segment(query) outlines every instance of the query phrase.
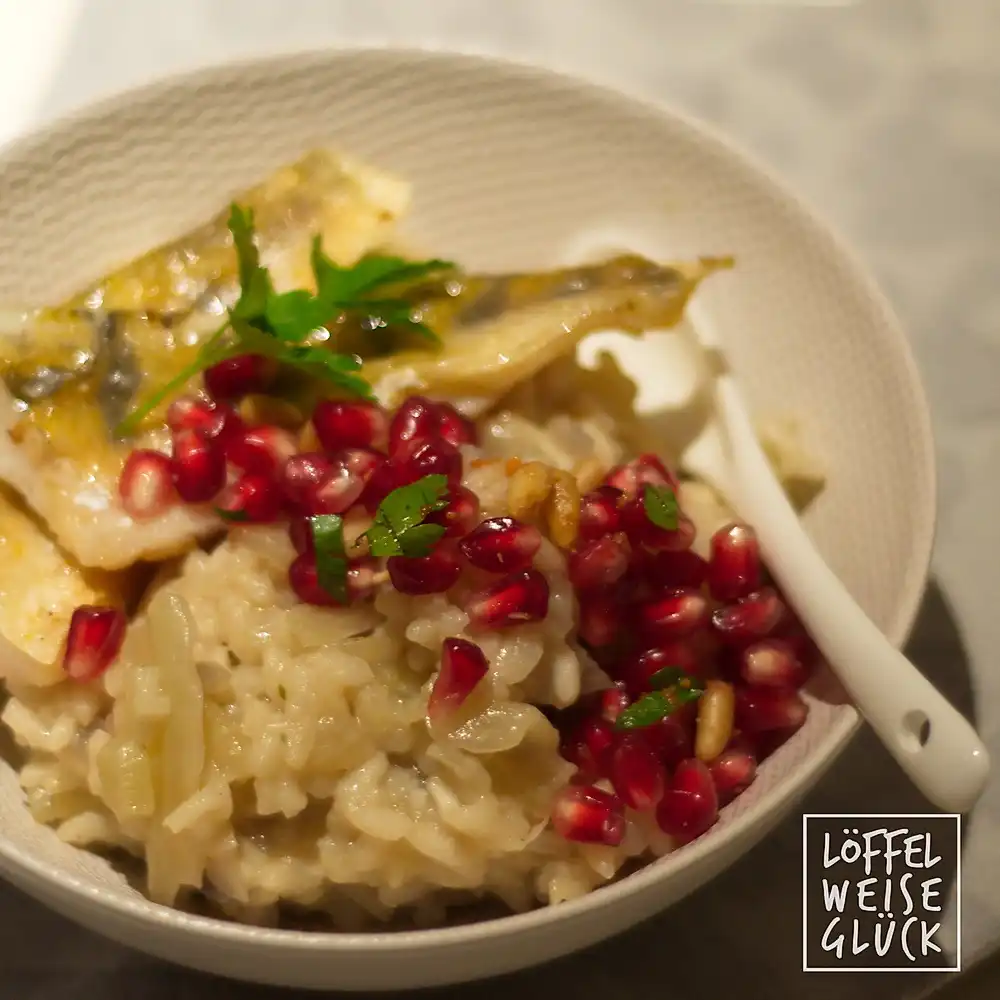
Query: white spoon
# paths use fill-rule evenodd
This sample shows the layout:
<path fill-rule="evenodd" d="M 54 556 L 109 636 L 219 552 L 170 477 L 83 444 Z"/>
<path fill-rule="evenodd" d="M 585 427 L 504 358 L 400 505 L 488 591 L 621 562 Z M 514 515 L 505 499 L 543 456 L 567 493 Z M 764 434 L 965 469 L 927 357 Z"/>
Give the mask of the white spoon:
<path fill-rule="evenodd" d="M 681 457 L 685 468 L 717 489 L 755 530 L 768 568 L 789 598 L 802 622 L 862 714 L 915 785 L 937 807 L 951 813 L 967 813 L 979 799 L 989 775 L 989 754 L 970 724 L 877 629 L 825 563 L 809 539 L 760 446 L 736 382 L 727 372 L 714 379 L 714 416 Z M 698 337 L 705 348 L 715 348 L 717 341 L 709 324 L 698 324 Z"/>

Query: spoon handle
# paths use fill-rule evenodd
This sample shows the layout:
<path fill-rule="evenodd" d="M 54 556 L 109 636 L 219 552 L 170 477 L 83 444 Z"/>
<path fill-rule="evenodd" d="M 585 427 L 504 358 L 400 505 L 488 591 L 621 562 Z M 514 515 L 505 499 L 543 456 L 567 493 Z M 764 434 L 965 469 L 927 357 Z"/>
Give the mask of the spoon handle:
<path fill-rule="evenodd" d="M 770 570 L 784 591 L 795 596 L 795 611 L 866 720 L 916 786 L 938 809 L 961 814 L 973 808 L 989 776 L 989 753 L 970 724 L 880 632 L 825 563 L 807 535 L 762 451 L 738 390 L 729 375 L 719 376 L 716 387 L 719 412 L 729 447 L 734 493 L 742 514 L 754 526 Z"/>

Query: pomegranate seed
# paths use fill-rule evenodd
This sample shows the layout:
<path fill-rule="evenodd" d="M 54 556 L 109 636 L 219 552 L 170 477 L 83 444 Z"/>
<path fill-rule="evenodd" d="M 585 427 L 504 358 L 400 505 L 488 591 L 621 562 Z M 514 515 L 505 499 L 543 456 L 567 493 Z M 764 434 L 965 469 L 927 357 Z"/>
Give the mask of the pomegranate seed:
<path fill-rule="evenodd" d="M 547 579 L 537 570 L 530 569 L 508 575 L 490 586 L 473 594 L 466 603 L 465 610 L 474 626 L 486 629 L 500 629 L 543 620 L 548 613 L 549 595 L 549 585 Z"/>
<path fill-rule="evenodd" d="M 617 489 L 630 498 L 640 494 L 646 484 L 657 486 L 669 486 L 675 489 L 679 484 L 676 478 L 663 464 L 657 456 L 646 453 L 626 464 L 615 468 L 606 477 L 605 484 Z"/>
<path fill-rule="evenodd" d="M 622 533 L 615 533 L 584 544 L 570 552 L 567 562 L 567 571 L 571 584 L 579 591 L 586 591 L 611 587 L 619 581 L 628 570 L 629 562 L 628 541 Z"/>
<path fill-rule="evenodd" d="M 125 637 L 126 619 L 124 612 L 115 608 L 84 605 L 75 609 L 70 620 L 62 663 L 65 673 L 74 680 L 84 682 L 96 679 L 108 668 L 118 655 Z"/>
<path fill-rule="evenodd" d="M 242 422 L 234 410 L 225 404 L 190 396 L 178 398 L 169 405 L 165 421 L 172 431 L 193 430 L 210 439 L 217 438 L 223 439 L 242 429 Z"/>
<path fill-rule="evenodd" d="M 298 598 L 304 603 L 319 606 L 341 606 L 342 602 L 322 588 L 319 582 L 315 556 L 309 552 L 299 555 L 292 563 L 289 569 L 289 583 Z M 378 568 L 374 560 L 365 558 L 353 561 L 349 564 L 346 575 L 346 585 L 348 600 L 359 600 L 369 596 L 375 585 L 375 574 Z"/>
<path fill-rule="evenodd" d="M 667 767 L 672 768 L 693 754 L 693 712 L 685 710 L 695 708 L 692 704 L 632 734 L 645 740 Z"/>
<path fill-rule="evenodd" d="M 414 558 L 395 556 L 388 559 L 386 566 L 393 586 L 399 592 L 410 595 L 420 595 L 445 592 L 456 583 L 461 573 L 461 562 L 457 554 L 450 546 L 439 545 L 426 556 Z"/>
<path fill-rule="evenodd" d="M 483 570 L 496 573 L 509 572 L 529 567 L 542 542 L 541 532 L 535 527 L 510 517 L 495 517 L 483 521 L 461 540 L 459 546 L 466 559 L 474 566 Z"/>
<path fill-rule="evenodd" d="M 297 447 L 295 438 L 290 432 L 278 427 L 269 425 L 262 425 L 246 429 L 234 436 L 226 442 L 226 457 L 230 463 L 243 472 L 274 476 L 279 474 L 288 460 L 296 453 Z"/>
<path fill-rule="evenodd" d="M 429 475 L 445 475 L 451 484 L 458 485 L 462 475 L 462 459 L 457 447 L 442 439 L 415 439 L 400 446 L 394 458 L 402 484 L 410 483 Z"/>
<path fill-rule="evenodd" d="M 788 689 L 743 687 L 736 690 L 736 725 L 741 732 L 750 735 L 777 730 L 795 730 L 803 724 L 808 714 L 808 707 L 797 691 Z"/>
<path fill-rule="evenodd" d="M 738 737 L 708 766 L 715 784 L 720 804 L 726 804 L 744 791 L 752 782 L 757 772 L 757 759 L 749 742 Z"/>
<path fill-rule="evenodd" d="M 176 497 L 172 479 L 170 458 L 160 452 L 142 449 L 131 452 L 123 467 L 118 486 L 122 506 L 129 516 L 137 520 L 152 518 L 162 514 Z"/>
<path fill-rule="evenodd" d="M 610 778 L 615 791 L 627 806 L 640 810 L 649 809 L 657 803 L 663 794 L 665 783 L 665 771 L 660 759 L 644 737 L 629 734 L 622 737 L 612 754 L 610 765 Z"/>
<path fill-rule="evenodd" d="M 717 609 L 712 615 L 712 624 L 716 633 L 725 641 L 739 644 L 746 643 L 765 637 L 782 622 L 786 609 L 784 604 L 773 588 L 765 587 L 741 599 L 737 602 Z"/>
<path fill-rule="evenodd" d="M 289 536 L 296 551 L 299 555 L 310 554 L 314 553 L 314 548 L 311 525 L 309 519 L 304 517 L 297 517 L 292 519 L 289 525 Z"/>
<path fill-rule="evenodd" d="M 675 640 L 644 650 L 625 659 L 618 668 L 617 675 L 624 683 L 631 694 L 636 696 L 651 690 L 650 678 L 659 671 L 668 668 L 676 668 L 689 675 L 698 675 L 703 668 L 696 651 L 690 642 L 682 640 Z"/>
<path fill-rule="evenodd" d="M 379 448 L 385 445 L 388 434 L 389 419 L 385 411 L 375 404 L 361 401 L 322 400 L 316 405 L 312 418 L 312 422 L 323 448 L 330 452 L 348 448 Z"/>
<path fill-rule="evenodd" d="M 265 391 L 273 381 L 277 373 L 277 365 L 273 360 L 257 354 L 244 354 L 223 360 L 205 370 L 203 377 L 206 390 L 215 400 L 234 400 L 251 393 Z"/>
<path fill-rule="evenodd" d="M 343 514 L 360 500 L 366 485 L 365 479 L 354 473 L 342 462 L 333 462 L 328 471 L 317 484 L 306 489 L 302 505 L 306 512 L 311 515 L 332 514 Z"/>
<path fill-rule="evenodd" d="M 435 679 L 428 699 L 427 714 L 429 719 L 437 719 L 459 707 L 488 673 L 489 665 L 485 655 L 479 646 L 463 638 L 446 638 L 443 643 L 440 671 Z"/>
<path fill-rule="evenodd" d="M 649 518 L 643 497 L 639 496 L 626 502 L 621 509 L 621 521 L 630 541 L 636 546 L 640 546 L 653 552 L 677 552 L 689 549 L 694 540 L 696 532 L 693 522 L 682 514 L 678 516 L 677 528 L 672 530 L 658 526 Z"/>
<path fill-rule="evenodd" d="M 707 599 L 695 590 L 678 588 L 642 605 L 638 609 L 640 627 L 646 636 L 655 641 L 682 638 L 691 634 L 709 622 L 709 611 Z"/>
<path fill-rule="evenodd" d="M 671 551 L 644 553 L 640 566 L 643 576 L 654 588 L 685 588 L 700 589 L 708 578 L 708 562 L 693 551 L 689 549 L 675 552 Z"/>
<path fill-rule="evenodd" d="M 610 846 L 618 846 L 624 838 L 626 827 L 623 806 L 617 797 L 594 786 L 571 785 L 561 790 L 555 798 L 552 814 L 553 827 L 564 839 L 586 843 L 598 843 Z"/>
<path fill-rule="evenodd" d="M 390 457 L 396 457 L 403 447 L 416 440 L 433 438 L 439 434 L 440 426 L 440 412 L 433 402 L 422 396 L 412 396 L 405 400 L 396 411 L 390 423 L 388 435 L 388 449 Z"/>
<path fill-rule="evenodd" d="M 630 705 L 631 700 L 623 685 L 618 684 L 600 692 L 598 703 L 600 716 L 610 723 L 614 723 L 623 710 Z"/>
<path fill-rule="evenodd" d="M 398 467 L 391 461 L 387 461 L 375 468 L 367 482 L 361 497 L 361 502 L 370 514 L 374 514 L 379 505 L 391 492 L 403 484 L 400 479 Z M 428 517 L 429 522 L 433 517 Z"/>
<path fill-rule="evenodd" d="M 744 680 L 752 686 L 787 688 L 800 688 L 807 678 L 807 671 L 795 655 L 795 650 L 791 643 L 780 639 L 768 639 L 753 644 L 742 651 L 741 656 L 740 673 Z"/>
<path fill-rule="evenodd" d="M 284 493 L 288 500 L 297 505 L 305 504 L 310 489 L 318 485 L 332 469 L 332 462 L 321 452 L 302 452 L 288 457 L 281 471 L 280 480 Z"/>
<path fill-rule="evenodd" d="M 171 473 L 176 490 L 183 500 L 190 503 L 208 502 L 224 487 L 226 477 L 226 465 L 224 451 L 218 442 L 205 438 L 196 431 L 180 431 L 173 435 L 173 454 L 171 460 Z"/>
<path fill-rule="evenodd" d="M 691 841 L 705 832 L 715 823 L 718 817 L 718 797 L 712 776 L 708 768 L 703 762 L 693 758 L 682 761 L 677 767 L 670 785 L 665 791 L 657 809 L 657 821 L 661 829 L 682 844 Z"/>
<path fill-rule="evenodd" d="M 578 768 L 578 777 L 588 781 L 595 781 L 603 777 L 602 769 L 595 760 L 587 739 L 586 722 L 563 734 L 560 741 L 560 752 L 563 757 Z"/>
<path fill-rule="evenodd" d="M 712 536 L 708 583 L 712 594 L 719 601 L 732 601 L 746 596 L 760 585 L 760 565 L 759 548 L 755 532 L 747 525 L 734 523 L 720 529 Z"/>
<path fill-rule="evenodd" d="M 457 448 L 463 445 L 474 445 L 478 443 L 478 432 L 474 422 L 459 412 L 454 406 L 446 402 L 439 402 L 436 407 L 438 412 L 438 434 L 445 440 Z"/>
<path fill-rule="evenodd" d="M 820 651 L 813 640 L 800 625 L 795 624 L 787 630 L 779 626 L 778 632 L 783 643 L 787 644 L 793 655 L 802 666 L 804 682 L 821 657 Z"/>
<path fill-rule="evenodd" d="M 264 475 L 251 473 L 243 476 L 225 488 L 215 501 L 216 508 L 227 520 L 254 523 L 267 523 L 276 520 L 281 512 L 282 498 L 280 487 L 271 479 Z"/>
<path fill-rule="evenodd" d="M 472 531 L 478 522 L 480 507 L 479 500 L 475 493 L 462 486 L 451 486 L 448 493 L 448 506 L 442 510 L 433 512 L 425 518 L 426 522 L 440 525 L 446 528 L 445 537 L 459 538 Z"/>
<path fill-rule="evenodd" d="M 592 647 L 603 647 L 612 645 L 621 633 L 623 618 L 621 606 L 612 594 L 596 592 L 583 595 L 579 600 L 578 633 L 583 642 Z"/>
<path fill-rule="evenodd" d="M 578 530 L 581 541 L 591 541 L 613 533 L 618 530 L 620 523 L 619 503 L 624 496 L 621 490 L 611 486 L 602 486 L 582 497 Z"/>

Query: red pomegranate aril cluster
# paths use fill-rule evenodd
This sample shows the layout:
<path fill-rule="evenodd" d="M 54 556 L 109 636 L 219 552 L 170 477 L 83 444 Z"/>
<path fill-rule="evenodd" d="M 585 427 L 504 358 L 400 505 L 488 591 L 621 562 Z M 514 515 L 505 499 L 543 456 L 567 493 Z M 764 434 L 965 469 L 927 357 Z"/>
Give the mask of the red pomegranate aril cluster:
<path fill-rule="evenodd" d="M 389 558 L 386 565 L 392 585 L 399 592 L 410 595 L 422 595 L 446 592 L 457 582 L 461 574 L 462 566 L 459 556 L 452 546 L 440 544 L 426 556 L 420 557 L 393 556 Z"/>
<path fill-rule="evenodd" d="M 488 572 L 503 573 L 529 568 L 541 545 L 542 539 L 540 531 L 533 525 L 527 524 L 510 517 L 494 517 L 483 521 L 463 537 L 459 545 L 462 553 L 471 565 Z"/>
<path fill-rule="evenodd" d="M 333 452 L 349 448 L 382 449 L 388 441 L 389 417 L 382 408 L 373 403 L 358 401 L 323 400 L 316 405 L 312 418 L 312 422 L 319 440 L 326 451 Z"/>
<path fill-rule="evenodd" d="M 75 609 L 71 617 L 62 660 L 63 671 L 72 679 L 81 682 L 91 681 L 102 675 L 114 661 L 121 649 L 125 637 L 126 617 L 123 611 L 116 608 L 84 605 Z"/>
<path fill-rule="evenodd" d="M 204 386 L 214 400 L 237 400 L 249 394 L 263 392 L 272 384 L 277 374 L 277 367 L 274 361 L 261 355 L 251 354 L 243 354 L 219 362 L 207 369 L 203 375 Z"/>
<path fill-rule="evenodd" d="M 728 525 L 713 538 L 707 560 L 693 550 L 695 524 L 679 510 L 677 529 L 666 529 L 650 520 L 643 487 L 677 488 L 677 479 L 655 456 L 645 455 L 610 472 L 605 484 L 581 498 L 579 542 L 567 558 L 567 572 L 579 602 L 578 635 L 616 686 L 580 702 L 560 723 L 562 755 L 579 769 L 569 803 L 590 802 L 589 791 L 579 792 L 582 783 L 610 781 L 615 793 L 609 800 L 627 810 L 654 811 L 659 826 L 680 845 L 696 838 L 716 824 L 720 809 L 752 784 L 760 762 L 804 722 L 808 707 L 797 690 L 809 675 L 798 654 L 812 662 L 816 651 L 776 590 L 762 585 L 763 570 L 755 534 L 746 525 Z M 701 760 L 694 754 L 702 710 L 699 702 L 691 702 L 647 726 L 619 730 L 614 723 L 628 706 L 653 689 L 652 678 L 663 670 L 666 678 L 675 670 L 692 677 L 724 678 L 732 685 L 736 706 L 731 738 L 714 760 Z M 583 810 L 576 822 L 562 822 L 556 806 L 554 825 L 572 839 L 587 840 L 598 821 L 585 821 L 592 813 Z"/>

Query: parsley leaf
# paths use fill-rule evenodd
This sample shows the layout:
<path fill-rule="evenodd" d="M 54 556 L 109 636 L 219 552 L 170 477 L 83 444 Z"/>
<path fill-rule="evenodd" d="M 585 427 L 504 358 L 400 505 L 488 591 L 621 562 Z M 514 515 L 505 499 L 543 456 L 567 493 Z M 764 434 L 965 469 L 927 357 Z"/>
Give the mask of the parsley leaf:
<path fill-rule="evenodd" d="M 145 417 L 199 373 L 225 358 L 244 353 L 262 354 L 344 392 L 372 400 L 372 387 L 358 372 L 361 366 L 359 357 L 335 353 L 327 344 L 307 344 L 310 334 L 338 322 L 347 314 L 375 319 L 375 326 L 389 326 L 413 332 L 433 342 L 440 342 L 436 334 L 421 321 L 413 319 L 412 305 L 403 298 L 393 296 L 392 290 L 455 267 L 451 262 L 436 259 L 415 263 L 396 256 L 369 254 L 349 267 L 340 267 L 323 252 L 320 236 L 313 239 L 311 260 L 317 290 L 315 294 L 303 288 L 277 294 L 267 268 L 261 264 L 252 211 L 233 203 L 228 219 L 238 266 L 240 296 L 224 324 L 202 347 L 197 359 L 126 417 L 116 430 L 123 437 L 136 433 Z"/>
<path fill-rule="evenodd" d="M 264 316 L 268 300 L 274 292 L 269 273 L 260 263 L 259 251 L 255 241 L 254 219 L 252 210 L 242 208 L 234 203 L 231 207 L 228 223 L 237 257 L 241 294 L 230 314 L 251 321 Z"/>
<path fill-rule="evenodd" d="M 425 516 L 448 506 L 447 479 L 442 475 L 429 475 L 411 484 L 392 490 L 379 505 L 374 522 L 364 535 L 368 540 L 370 553 L 374 556 L 388 556 L 401 555 L 413 558 L 426 556 L 445 533 L 445 526 L 424 523 Z"/>
<path fill-rule="evenodd" d="M 666 530 L 673 531 L 677 530 L 679 523 L 679 507 L 676 494 L 670 487 L 658 487 L 647 483 L 644 490 L 643 501 L 645 512 L 649 520 L 655 525 Z"/>
<path fill-rule="evenodd" d="M 703 693 L 703 688 L 693 682 L 688 686 L 678 685 L 666 690 L 655 691 L 644 694 L 620 713 L 614 724 L 617 730 L 626 730 L 647 727 L 674 713 L 681 707 L 698 699 Z"/>
<path fill-rule="evenodd" d="M 318 583 L 322 589 L 339 603 L 348 604 L 347 581 L 348 564 L 343 535 L 343 519 L 337 515 L 318 515 L 309 518 L 310 527 L 316 559 Z"/>

